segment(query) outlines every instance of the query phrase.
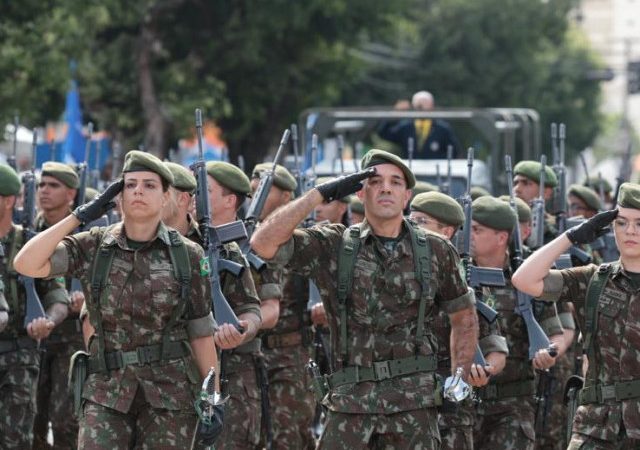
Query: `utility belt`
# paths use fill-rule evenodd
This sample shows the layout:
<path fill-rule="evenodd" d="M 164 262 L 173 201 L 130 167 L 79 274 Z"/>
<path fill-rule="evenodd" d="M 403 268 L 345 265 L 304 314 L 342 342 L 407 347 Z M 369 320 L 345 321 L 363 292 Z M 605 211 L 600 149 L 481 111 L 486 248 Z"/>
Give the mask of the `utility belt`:
<path fill-rule="evenodd" d="M 609 385 L 597 384 L 592 386 L 584 387 L 579 393 L 579 402 L 581 405 L 588 404 L 600 404 L 610 400 L 621 401 L 636 398 L 640 398 L 640 379 L 626 381 L 620 381 Z"/>
<path fill-rule="evenodd" d="M 268 334 L 262 337 L 262 342 L 263 348 L 268 349 L 282 348 L 302 345 L 306 345 L 311 342 L 312 336 L 310 327 L 303 327 L 302 331 L 296 331 L 288 333 L 272 334 Z"/>
<path fill-rule="evenodd" d="M 490 384 L 478 390 L 478 395 L 481 400 L 499 400 L 511 397 L 533 397 L 535 394 L 535 384 L 534 380 L 525 380 L 523 381 L 519 381 L 497 384 Z"/>
<path fill-rule="evenodd" d="M 372 367 L 356 366 L 349 366 L 336 371 L 326 377 L 329 388 L 334 388 L 346 384 L 357 383 L 371 381 L 380 381 L 422 372 L 435 372 L 437 368 L 437 357 L 434 355 L 429 355 L 373 362 Z"/>
<path fill-rule="evenodd" d="M 28 337 L 19 337 L 14 339 L 0 340 L 0 354 L 8 353 L 26 349 L 37 349 L 37 341 L 34 340 Z"/>
<path fill-rule="evenodd" d="M 189 348 L 185 341 L 174 341 L 168 343 L 163 350 L 162 344 L 158 344 L 147 346 L 140 346 L 131 351 L 118 351 L 105 353 L 106 370 L 115 370 L 123 368 L 127 366 L 136 365 L 142 366 L 151 363 L 166 360 L 177 359 L 190 354 Z M 87 374 L 97 373 L 101 371 L 101 362 L 98 355 L 92 355 L 88 358 L 87 365 Z"/>

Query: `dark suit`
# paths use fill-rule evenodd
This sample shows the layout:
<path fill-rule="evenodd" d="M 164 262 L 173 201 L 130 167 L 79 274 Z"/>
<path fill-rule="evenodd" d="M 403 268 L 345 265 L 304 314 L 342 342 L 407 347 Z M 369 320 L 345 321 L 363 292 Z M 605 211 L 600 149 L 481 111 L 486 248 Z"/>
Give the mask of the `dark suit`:
<path fill-rule="evenodd" d="M 447 122 L 437 119 L 432 120 L 429 133 L 423 144 L 418 149 L 419 141 L 417 137 L 416 128 L 413 120 L 404 120 L 397 122 L 384 122 L 379 126 L 377 131 L 380 137 L 391 142 L 398 144 L 402 150 L 401 157 L 408 158 L 407 148 L 408 144 L 408 138 L 413 138 L 416 146 L 413 157 L 417 159 L 443 159 L 447 157 L 447 148 L 450 144 L 453 148 L 453 158 L 457 158 L 460 153 L 460 145 L 451 128 Z"/>

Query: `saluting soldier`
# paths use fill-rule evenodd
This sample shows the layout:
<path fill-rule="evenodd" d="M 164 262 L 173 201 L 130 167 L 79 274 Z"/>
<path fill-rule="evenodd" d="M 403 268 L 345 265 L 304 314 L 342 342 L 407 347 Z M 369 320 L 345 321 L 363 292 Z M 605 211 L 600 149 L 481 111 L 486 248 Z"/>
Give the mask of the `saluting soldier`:
<path fill-rule="evenodd" d="M 577 410 L 573 424 L 573 434 L 568 448 L 572 450 L 583 449 L 634 449 L 640 447 L 640 357 L 639 353 L 640 343 L 640 299 L 637 294 L 640 284 L 640 185 L 625 182 L 619 189 L 617 209 L 600 213 L 580 225 L 570 229 L 532 255 L 514 275 L 514 283 L 519 289 L 546 300 L 563 302 L 570 301 L 574 303 L 583 337 L 583 349 L 590 360 L 584 387 L 579 395 L 580 406 Z M 591 242 L 604 232 L 612 221 L 616 244 L 620 254 L 620 260 L 609 264 L 584 266 L 560 270 L 549 270 L 557 257 L 568 250 L 570 246 Z"/>
<path fill-rule="evenodd" d="M 0 274 L 0 282 L 4 287 L 4 296 L 7 300 L 0 307 L 0 410 L 4 416 L 0 420 L 0 449 L 30 449 L 34 437 L 33 428 L 36 411 L 36 395 L 40 365 L 39 341 L 48 337 L 55 326 L 59 325 L 67 315 L 69 299 L 62 279 L 48 281 L 36 280 L 35 286 L 47 314 L 45 318 L 36 319 L 25 328 L 24 323 L 26 311 L 26 291 L 14 267 L 13 259 L 25 242 L 25 232 L 21 226 L 12 223 L 13 209 L 21 188 L 21 182 L 13 169 L 7 165 L 0 164 Z"/>
<path fill-rule="evenodd" d="M 116 181 L 92 202 L 76 208 L 72 214 L 32 239 L 15 258 L 16 268 L 22 273 L 36 277 L 71 275 L 81 280 L 86 300 L 83 321 L 84 340 L 90 353 L 86 361 L 87 377 L 76 381 L 81 400 L 78 449 L 150 448 L 183 449 L 191 445 L 196 422 L 193 402 L 201 380 L 217 362 L 213 337 L 215 322 L 212 315 L 207 263 L 202 248 L 169 229 L 161 221 L 163 205 L 168 201 L 168 189 L 173 180 L 171 172 L 155 156 L 139 151 L 129 151 L 123 166 L 123 179 Z M 83 223 L 88 223 L 102 215 L 110 201 L 122 190 L 123 222 L 70 236 L 66 236 Z M 220 431 L 222 407 L 216 406 L 213 427 L 198 427 L 198 440 L 209 445 Z"/>
<path fill-rule="evenodd" d="M 425 192 L 417 195 L 411 202 L 411 219 L 425 229 L 442 235 L 450 241 L 458 230 L 464 225 L 465 217 L 462 207 L 458 202 L 449 196 L 439 192 Z M 475 420 L 475 409 L 470 397 L 459 405 L 445 399 L 441 407 L 438 423 L 442 440 L 441 450 L 473 450 L 473 427 Z M 482 315 L 478 315 L 479 321 L 479 347 L 489 366 L 474 368 L 483 376 L 470 378 L 470 384 L 479 387 L 488 384 L 489 374 L 494 375 L 503 369 L 508 351 L 506 339 L 502 337 L 496 321 L 489 323 Z M 447 315 L 440 311 L 434 322 L 435 333 L 438 340 L 438 373 L 445 378 L 451 373 L 450 358 L 451 351 L 449 339 L 451 328 Z"/>
<path fill-rule="evenodd" d="M 474 299 L 458 269 L 458 257 L 454 248 L 444 239 L 421 229 L 403 218 L 402 213 L 410 198 L 416 177 L 396 155 L 380 150 L 371 150 L 362 158 L 361 167 L 368 170 L 319 185 L 294 202 L 274 212 L 252 237 L 252 246 L 260 255 L 315 280 L 324 303 L 331 331 L 334 372 L 330 375 L 325 403 L 329 409 L 326 425 L 318 445 L 318 449 L 357 448 L 438 448 L 440 439 L 437 424 L 435 371 L 437 366 L 433 333 L 429 323 L 439 308 L 449 313 L 452 326 L 452 367 L 461 367 L 467 377 L 477 342 L 477 320 L 473 304 Z M 358 194 L 365 207 L 365 222 L 349 228 L 336 224 L 297 229 L 298 224 L 319 204 L 349 195 L 363 188 Z"/>

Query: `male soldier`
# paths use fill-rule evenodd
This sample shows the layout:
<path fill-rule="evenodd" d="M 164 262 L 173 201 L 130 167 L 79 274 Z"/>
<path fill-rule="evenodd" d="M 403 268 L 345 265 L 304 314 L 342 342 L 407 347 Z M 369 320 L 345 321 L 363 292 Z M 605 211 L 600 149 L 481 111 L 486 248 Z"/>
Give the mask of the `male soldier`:
<path fill-rule="evenodd" d="M 516 206 L 521 239 L 523 242 L 531 235 L 532 229 L 532 214 L 531 209 L 527 203 L 519 197 L 514 198 Z M 526 258 L 530 254 L 530 250 L 523 244 L 523 258 Z M 510 203 L 510 195 L 503 195 L 498 198 L 503 201 Z"/>
<path fill-rule="evenodd" d="M 351 216 L 351 224 L 353 225 L 361 223 L 364 219 L 364 206 L 361 201 L 356 195 L 352 195 L 350 200 Z"/>
<path fill-rule="evenodd" d="M 541 163 L 537 161 L 528 160 L 524 160 L 515 165 L 513 169 L 514 176 L 513 183 L 513 192 L 516 197 L 520 198 L 530 205 L 539 195 Z M 548 164 L 545 168 L 545 177 L 544 198 L 545 202 L 553 197 L 553 190 L 557 185 L 558 181 L 554 171 Z M 556 236 L 555 220 L 553 216 L 545 212 L 544 237 L 544 243 L 548 242 Z"/>
<path fill-rule="evenodd" d="M 440 234 L 450 241 L 465 222 L 464 212 L 460 204 L 452 198 L 440 192 L 428 192 L 417 195 L 411 202 L 411 219 L 427 230 Z M 441 450 L 473 450 L 473 427 L 475 411 L 470 398 L 459 405 L 446 400 L 440 408 L 439 425 L 442 441 Z M 479 314 L 479 346 L 488 364 L 484 368 L 473 365 L 472 374 L 474 370 L 482 375 L 481 377 L 470 377 L 471 385 L 483 386 L 489 381 L 485 373 L 495 375 L 504 367 L 508 350 L 506 340 L 501 336 L 496 321 L 491 324 Z M 451 371 L 449 355 L 450 355 L 449 337 L 452 332 L 447 315 L 440 311 L 434 322 L 435 334 L 439 341 L 438 360 L 439 374 L 445 379 Z"/>
<path fill-rule="evenodd" d="M 73 372 L 80 416 L 79 449 L 147 448 L 184 449 L 191 445 L 196 422 L 193 402 L 201 380 L 217 362 L 213 337 L 215 323 L 212 316 L 207 264 L 202 249 L 161 223 L 162 208 L 168 199 L 168 187 L 174 181 L 171 173 L 155 156 L 139 151 L 129 151 L 123 166 L 123 179 L 115 182 L 92 202 L 79 207 L 70 216 L 33 238 L 16 257 L 15 264 L 19 272 L 36 277 L 48 277 L 69 274 L 80 279 L 86 298 L 83 326 L 84 339 L 90 355 L 77 357 Z M 101 216 L 111 200 L 122 190 L 124 221 L 105 228 L 95 228 L 90 231 L 68 236 L 76 228 Z M 200 442 L 210 446 L 221 429 L 222 406 L 215 405 L 212 427 L 199 422 L 197 436 Z M 87 379 L 78 379 L 84 366 Z"/>
<path fill-rule="evenodd" d="M 236 243 L 225 244 L 224 258 L 240 264 L 244 267 L 239 283 L 232 279 L 233 275 L 224 272 L 221 277 L 224 292 L 244 332 L 239 331 L 231 324 L 220 324 L 214 336 L 217 347 L 223 350 L 221 361 L 221 376 L 231 381 L 223 394 L 229 395 L 226 410 L 226 425 L 217 442 L 217 447 L 223 449 L 249 449 L 259 442 L 260 425 L 257 419 L 260 407 L 254 359 L 260 352 L 260 340 L 254 339 L 261 326 L 260 313 L 260 305 L 253 280 L 246 261 Z M 226 162 L 210 162 L 206 165 L 212 227 L 235 221 L 237 208 L 244 202 L 244 197 L 250 191 L 249 178 L 236 167 Z M 170 210 L 176 211 L 169 218 L 165 209 L 165 223 L 172 227 L 178 226 L 181 233 L 202 246 L 202 241 L 197 222 L 188 216 L 188 212 L 192 194 L 197 186 L 195 177 L 184 167 L 174 163 L 164 162 L 174 175 L 173 190 Z M 232 188 L 224 188 L 210 173 L 225 181 Z M 234 286 L 241 291 L 229 292 L 229 288 Z M 189 230 L 184 234 L 183 229 Z"/>
<path fill-rule="evenodd" d="M 542 299 L 561 302 L 570 301 L 575 305 L 580 328 L 583 333 L 583 348 L 590 360 L 584 387 L 579 395 L 579 405 L 573 423 L 573 433 L 568 449 L 635 449 L 640 447 L 640 393 L 638 377 L 640 373 L 640 358 L 637 351 L 640 346 L 640 301 L 638 294 L 640 275 L 640 185 L 632 183 L 623 183 L 619 191 L 617 209 L 600 213 L 583 223 L 567 231 L 532 255 L 514 275 L 514 284 L 523 291 Z M 615 239 L 620 255 L 619 261 L 599 266 L 592 265 L 559 270 L 549 270 L 554 261 L 572 245 L 591 242 L 604 232 L 612 219 Z"/>
<path fill-rule="evenodd" d="M 603 206 L 607 207 L 611 207 L 613 202 L 612 193 L 612 187 L 610 183 L 605 179 L 601 178 L 597 176 L 592 176 L 584 179 L 583 185 L 588 187 L 599 194 L 599 197 L 602 190 L 602 197 Z"/>
<path fill-rule="evenodd" d="M 473 298 L 458 270 L 458 257 L 453 247 L 435 234 L 428 234 L 402 217 L 403 210 L 410 198 L 416 177 L 396 155 L 379 150 L 371 150 L 362 158 L 361 167 L 368 170 L 316 186 L 300 199 L 276 211 L 253 236 L 252 245 L 259 255 L 279 263 L 314 280 L 319 288 L 328 316 L 332 340 L 332 364 L 335 370 L 327 380 L 329 390 L 324 399 L 329 411 L 325 428 L 318 445 L 318 449 L 357 448 L 439 448 L 439 439 L 437 424 L 435 369 L 437 365 L 432 331 L 428 325 L 435 311 L 442 308 L 449 313 L 452 326 L 452 368 L 461 367 L 466 380 L 477 342 L 477 320 L 473 304 Z M 363 188 L 358 194 L 365 207 L 365 222 L 347 229 L 338 224 L 296 230 L 297 225 L 319 203 L 346 196 Z"/>
<path fill-rule="evenodd" d="M 568 201 L 568 210 L 567 212 L 569 217 L 581 216 L 587 219 L 593 217 L 602 208 L 600 199 L 597 193 L 588 187 L 576 184 L 570 186 L 567 193 Z"/>
<path fill-rule="evenodd" d="M 273 448 L 313 448 L 314 444 L 310 430 L 314 415 L 314 399 L 308 388 L 307 377 L 304 365 L 309 359 L 310 323 L 306 313 L 309 296 L 309 286 L 308 279 L 286 270 L 282 274 L 282 294 L 278 321 L 274 328 L 262 333 L 262 345 L 268 371 L 271 418 L 273 426 Z M 290 202 L 297 185 L 295 178 L 285 167 L 278 165 L 275 172 L 273 183 L 260 219 L 265 220 L 277 209 Z M 261 172 L 271 168 L 271 163 L 257 164 L 253 171 L 251 185 L 254 192 L 258 185 Z"/>
<path fill-rule="evenodd" d="M 13 259 L 24 243 L 25 235 L 21 226 L 12 223 L 12 215 L 16 197 L 19 193 L 21 186 L 18 176 L 8 165 L 0 164 L 0 284 L 3 284 L 6 301 L 0 308 L 0 409 L 3 413 L 3 418 L 0 422 L 0 449 L 30 449 L 33 439 L 33 426 L 36 410 L 36 397 L 40 360 L 38 340 L 48 336 L 54 326 L 60 324 L 67 315 L 68 297 L 62 281 L 35 281 L 36 288 L 47 314 L 46 318 L 35 319 L 25 330 L 23 325 L 26 311 L 26 291 L 13 265 Z M 45 329 L 41 335 L 36 335 L 31 331 L 36 323 L 44 325 Z"/>
<path fill-rule="evenodd" d="M 34 450 L 50 448 L 47 442 L 48 424 L 50 420 L 54 443 L 53 449 L 67 449 L 76 446 L 78 431 L 78 423 L 73 417 L 72 397 L 68 394 L 67 382 L 70 359 L 74 352 L 84 348 L 78 316 L 84 300 L 82 292 L 71 292 L 69 315 L 61 325 L 54 330 L 46 344 L 46 350 L 42 356 L 39 384 L 37 396 L 38 408 L 34 426 L 35 437 L 34 442 Z M 40 232 L 59 222 L 70 214 L 79 184 L 79 178 L 74 169 L 68 165 L 57 162 L 44 162 L 37 193 L 40 212 L 35 220 L 35 230 Z M 66 285 L 70 289 L 70 278 Z"/>
<path fill-rule="evenodd" d="M 514 311 L 517 303 L 516 294 L 509 281 L 511 269 L 508 249 L 509 241 L 517 219 L 509 204 L 494 197 L 484 196 L 474 201 L 472 205 L 472 253 L 476 266 L 503 269 L 507 283 L 505 287 L 483 287 L 483 299 L 499 313 L 499 325 L 507 340 L 509 352 L 504 370 L 498 375 L 487 373 L 492 376 L 488 385 L 479 392 L 482 401 L 478 407 L 474 440 L 475 448 L 496 450 L 503 449 L 533 449 L 535 440 L 534 427 L 535 413 L 533 398 L 535 392 L 534 377 L 534 368 L 546 369 L 552 366 L 555 360 L 546 349 L 538 351 L 531 365 L 528 356 L 529 346 L 527 330 L 524 319 Z M 561 352 L 567 347 L 562 339 L 562 329 L 554 306 L 542 305 L 541 311 L 537 316 L 541 327 Z"/>

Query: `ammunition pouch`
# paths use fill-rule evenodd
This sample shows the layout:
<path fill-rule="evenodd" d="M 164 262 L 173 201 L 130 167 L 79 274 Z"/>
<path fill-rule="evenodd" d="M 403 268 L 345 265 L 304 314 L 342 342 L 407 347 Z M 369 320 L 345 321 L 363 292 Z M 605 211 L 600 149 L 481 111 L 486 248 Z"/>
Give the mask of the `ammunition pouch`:
<path fill-rule="evenodd" d="M 37 349 L 37 342 L 29 337 L 20 337 L 15 339 L 0 340 L 0 354 L 8 353 L 26 349 Z"/>
<path fill-rule="evenodd" d="M 579 399 L 580 405 L 591 404 L 601 404 L 611 400 L 618 402 L 625 400 L 636 398 L 640 398 L 640 379 L 626 381 L 619 381 L 609 385 L 598 384 L 584 387 L 579 394 Z"/>
<path fill-rule="evenodd" d="M 520 381 L 498 384 L 490 384 L 478 390 L 478 397 L 482 400 L 499 400 L 511 397 L 533 397 L 535 394 L 535 385 L 534 380 L 523 380 L 525 381 Z"/>
<path fill-rule="evenodd" d="M 369 381 L 380 381 L 422 372 L 435 372 L 437 368 L 437 357 L 434 355 L 429 355 L 373 362 L 372 367 L 358 366 L 349 366 L 334 372 L 326 378 L 330 388 L 334 388 L 344 384 L 357 383 Z"/>
<path fill-rule="evenodd" d="M 88 374 L 91 374 L 100 372 L 120 369 L 132 365 L 137 365 L 141 366 L 152 363 L 164 360 L 178 359 L 190 354 L 189 345 L 184 341 L 171 341 L 166 345 L 164 349 L 162 344 L 146 346 L 139 346 L 134 350 L 125 352 L 121 351 L 111 352 L 105 353 L 105 358 L 106 368 L 102 366 L 100 358 L 96 356 L 91 356 L 88 361 Z"/>
<path fill-rule="evenodd" d="M 567 408 L 567 420 L 565 426 L 565 437 L 567 443 L 571 440 L 573 421 L 578 407 L 580 390 L 583 388 L 584 383 L 584 379 L 577 375 L 572 375 L 567 381 L 564 390 L 564 403 Z"/>
<path fill-rule="evenodd" d="M 74 413 L 77 419 L 79 419 L 81 415 L 82 403 L 82 396 L 84 383 L 89 373 L 88 369 L 89 365 L 90 354 L 84 351 L 77 351 L 71 357 L 68 375 L 68 389 L 72 390 L 73 394 L 73 399 Z"/>

